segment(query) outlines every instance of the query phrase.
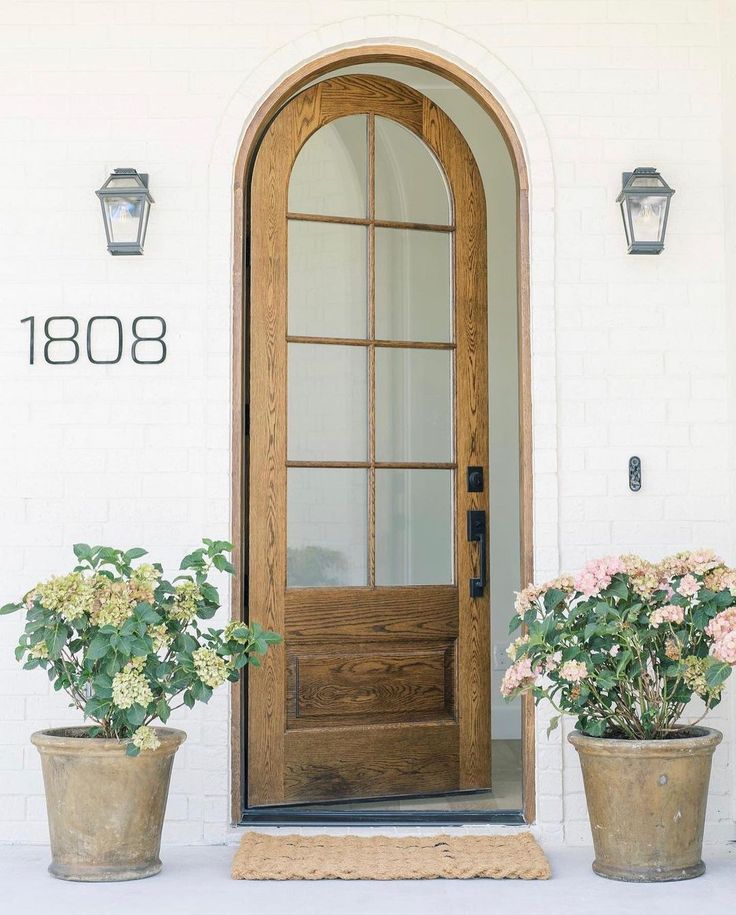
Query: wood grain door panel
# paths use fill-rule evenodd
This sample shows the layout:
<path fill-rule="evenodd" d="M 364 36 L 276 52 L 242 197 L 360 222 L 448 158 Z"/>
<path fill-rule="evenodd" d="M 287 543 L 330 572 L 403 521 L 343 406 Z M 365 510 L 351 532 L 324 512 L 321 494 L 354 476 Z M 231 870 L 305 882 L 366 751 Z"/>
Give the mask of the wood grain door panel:
<path fill-rule="evenodd" d="M 291 641 L 287 657 L 287 729 L 316 727 L 440 720 L 455 721 L 455 640 L 450 643 L 386 643 L 380 646 L 340 645 L 325 647 Z"/>
<path fill-rule="evenodd" d="M 466 540 L 466 511 L 488 509 L 488 493 L 466 492 L 465 467 L 482 466 L 488 481 L 486 242 L 485 196 L 476 163 L 459 130 L 433 102 L 401 83 L 371 75 L 333 77 L 300 92 L 279 112 L 264 135 L 253 169 L 250 199 L 250 270 L 249 617 L 284 634 L 286 641 L 269 652 L 260 668 L 249 669 L 247 727 L 248 804 L 258 806 L 427 794 L 490 787 L 490 612 L 488 595 L 471 599 L 467 582 L 478 575 L 478 548 Z M 377 340 L 375 313 L 375 243 L 375 218 L 375 117 L 389 118 L 413 133 L 428 147 L 444 171 L 451 202 L 450 226 L 392 223 L 396 227 L 444 232 L 451 237 L 454 324 L 451 342 Z M 287 587 L 287 467 L 364 467 L 368 489 L 366 587 Z M 368 378 L 368 417 L 372 438 L 366 461 L 287 461 L 287 347 L 316 341 L 329 350 L 334 344 L 365 347 Z M 368 321 L 367 339 L 289 337 L 287 323 L 288 226 L 293 218 L 366 226 Z M 376 475 L 388 466 L 419 470 L 439 467 L 453 476 L 454 559 L 451 585 L 376 586 Z M 452 363 L 453 457 L 448 463 L 378 464 L 375 451 L 376 348 L 384 346 L 447 350 Z M 315 132 L 336 118 L 366 114 L 368 152 L 368 209 L 364 219 L 289 213 L 288 180 L 299 150 Z"/>
<path fill-rule="evenodd" d="M 449 792 L 457 789 L 459 778 L 459 725 L 452 721 L 377 727 L 347 726 L 317 730 L 287 731 L 285 743 L 286 764 L 285 768 L 284 803 L 354 800 L 416 794 L 418 785 L 423 793 Z"/>

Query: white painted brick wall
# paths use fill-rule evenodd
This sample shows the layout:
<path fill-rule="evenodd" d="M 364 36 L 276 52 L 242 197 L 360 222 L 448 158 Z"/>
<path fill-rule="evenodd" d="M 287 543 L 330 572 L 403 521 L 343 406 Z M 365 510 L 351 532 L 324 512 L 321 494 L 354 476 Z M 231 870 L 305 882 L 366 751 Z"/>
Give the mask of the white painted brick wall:
<path fill-rule="evenodd" d="M 730 468 L 734 467 L 733 272 L 726 286 L 723 196 L 736 190 L 736 177 L 723 167 L 722 110 L 732 138 L 734 111 L 721 87 L 721 66 L 731 53 L 722 28 L 728 7 L 713 0 L 355 0 L 222 2 L 74 0 L 0 1 L 0 413 L 0 541 L 4 600 L 68 564 L 73 541 L 144 545 L 169 564 L 203 535 L 226 536 L 229 528 L 229 442 L 231 181 L 239 140 L 257 104 L 289 70 L 331 48 L 372 41 L 415 45 L 447 56 L 480 78 L 506 106 L 526 149 L 531 179 L 535 554 L 539 578 L 613 550 L 637 550 L 653 557 L 676 548 L 709 544 L 736 562 Z M 46 841 L 39 761 L 27 738 L 33 729 L 73 719 L 41 675 L 20 672 L 11 656 L 20 621 L 10 617 L 0 625 L 0 841 Z M 220 841 L 228 830 L 228 696 L 221 692 L 209 706 L 176 720 L 190 735 L 177 760 L 165 838 L 179 843 Z M 169 359 L 159 367 L 121 365 L 28 366 L 25 317 L 69 313 L 83 321 L 93 314 L 118 314 L 126 325 L 137 314 L 164 314 L 168 323 Z M 111 258 L 105 253 L 97 201 L 92 194 L 113 167 L 131 164 L 149 172 L 155 202 L 144 258 Z M 665 254 L 658 258 L 627 257 L 616 206 L 621 171 L 656 164 L 676 189 Z M 578 764 L 558 731 L 547 741 L 543 710 L 538 745 L 539 830 L 546 838 L 589 841 Z M 710 838 L 734 838 L 735 782 L 732 752 L 736 710 L 734 689 L 712 722 L 728 735 L 716 758 L 708 823 Z M 636 497 L 627 491 L 626 460 L 634 452 L 643 458 L 644 488 Z"/>

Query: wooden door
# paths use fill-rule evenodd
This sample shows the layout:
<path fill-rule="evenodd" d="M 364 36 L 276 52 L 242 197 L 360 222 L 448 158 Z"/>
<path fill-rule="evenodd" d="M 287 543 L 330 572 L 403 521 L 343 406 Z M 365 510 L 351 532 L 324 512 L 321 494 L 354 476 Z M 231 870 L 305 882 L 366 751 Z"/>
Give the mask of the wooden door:
<path fill-rule="evenodd" d="M 248 602 L 251 616 L 286 637 L 248 677 L 248 805 L 254 806 L 428 794 L 490 788 L 490 647 L 488 587 L 479 587 L 486 545 L 469 539 L 469 511 L 476 526 L 488 513 L 487 347 L 485 198 L 477 166 L 459 130 L 432 101 L 403 84 L 376 76 L 354 75 L 330 78 L 301 92 L 281 110 L 264 136 L 252 175 L 250 226 L 250 421 Z M 469 484 L 469 468 L 481 468 L 485 489 Z"/>

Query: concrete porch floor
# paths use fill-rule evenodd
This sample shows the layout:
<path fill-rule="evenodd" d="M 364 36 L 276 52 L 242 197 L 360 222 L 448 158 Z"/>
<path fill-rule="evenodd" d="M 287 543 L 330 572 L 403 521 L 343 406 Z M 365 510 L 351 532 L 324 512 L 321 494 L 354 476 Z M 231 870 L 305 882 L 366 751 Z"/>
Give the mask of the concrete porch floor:
<path fill-rule="evenodd" d="M 52 910 L 57 915 L 87 915 L 93 913 L 171 913 L 177 915 L 220 915 L 229 912 L 246 912 L 261 915 L 314 915 L 327 913 L 421 915 L 476 912 L 494 914 L 543 911 L 547 915 L 573 912 L 577 915 L 607 915 L 611 913 L 690 913 L 731 912 L 736 896 L 736 844 L 706 849 L 707 874 L 692 881 L 654 885 L 621 884 L 596 877 L 589 868 L 593 853 L 589 849 L 545 848 L 554 870 L 551 881 L 463 881 L 343 882 L 339 881 L 246 883 L 230 880 L 229 867 L 235 850 L 234 846 L 172 847 L 163 850 L 164 869 L 159 876 L 143 881 L 113 884 L 73 884 L 57 880 L 47 875 L 48 849 L 40 846 L 5 846 L 0 849 L 0 911 L 13 915 L 29 915 Z"/>

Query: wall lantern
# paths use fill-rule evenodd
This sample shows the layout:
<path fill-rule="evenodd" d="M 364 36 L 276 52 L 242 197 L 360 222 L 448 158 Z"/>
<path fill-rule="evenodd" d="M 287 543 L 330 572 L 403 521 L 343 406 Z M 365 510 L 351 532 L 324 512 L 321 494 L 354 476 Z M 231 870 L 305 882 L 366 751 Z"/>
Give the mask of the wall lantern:
<path fill-rule="evenodd" d="M 675 192 L 664 180 L 656 169 L 640 167 L 631 172 L 623 172 L 623 188 L 616 201 L 620 204 L 627 240 L 629 254 L 659 254 L 663 250 L 671 197 Z"/>
<path fill-rule="evenodd" d="M 113 255 L 142 255 L 151 205 L 154 201 L 148 189 L 148 174 L 140 174 L 134 168 L 116 168 L 100 189 L 95 192 L 101 203 L 107 241 L 107 249 Z"/>

